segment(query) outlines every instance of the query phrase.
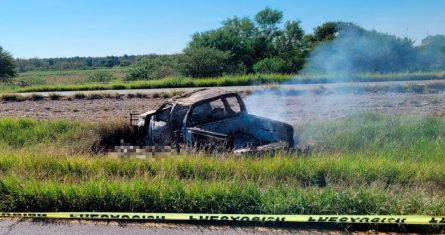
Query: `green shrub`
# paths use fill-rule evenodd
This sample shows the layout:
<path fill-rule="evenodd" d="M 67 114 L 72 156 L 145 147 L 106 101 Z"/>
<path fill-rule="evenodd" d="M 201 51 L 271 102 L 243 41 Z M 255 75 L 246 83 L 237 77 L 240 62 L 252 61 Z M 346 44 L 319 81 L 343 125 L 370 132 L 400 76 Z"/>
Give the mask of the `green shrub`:
<path fill-rule="evenodd" d="M 198 77 L 214 77 L 222 75 L 225 70 L 227 65 L 230 58 L 230 53 L 226 51 L 223 51 L 207 47 L 203 47 L 199 48 L 188 48 L 184 50 L 184 54 L 180 57 L 180 67 L 181 71 L 185 76 Z"/>
<path fill-rule="evenodd" d="M 102 70 L 103 71 L 95 71 L 90 74 L 89 73 L 88 80 L 90 82 L 110 82 L 114 80 L 115 80 L 115 78 L 111 72 Z"/>
<path fill-rule="evenodd" d="M 145 58 L 139 61 L 130 69 L 129 74 L 126 79 L 129 80 L 151 80 L 165 78 L 165 77 L 177 75 L 177 73 L 174 68 L 174 63 L 170 58 L 156 57 L 154 58 Z"/>
<path fill-rule="evenodd" d="M 281 73 L 285 71 L 286 69 L 286 63 L 282 58 L 278 57 L 273 57 L 271 58 L 266 58 L 257 62 L 258 63 L 254 64 L 253 69 L 256 73 Z"/>

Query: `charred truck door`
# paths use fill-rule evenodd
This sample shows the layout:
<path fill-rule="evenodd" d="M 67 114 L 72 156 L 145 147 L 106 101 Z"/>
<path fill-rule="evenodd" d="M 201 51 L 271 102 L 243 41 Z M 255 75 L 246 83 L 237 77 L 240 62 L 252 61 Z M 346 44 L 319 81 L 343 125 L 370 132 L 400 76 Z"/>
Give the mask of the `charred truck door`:
<path fill-rule="evenodd" d="M 239 96 L 235 94 L 229 94 L 229 95 L 217 97 L 212 99 L 206 100 L 193 104 L 190 108 L 184 120 L 184 142 L 189 145 L 193 145 L 192 147 L 200 149 L 205 149 L 218 152 L 219 151 L 226 151 L 234 148 L 234 136 L 230 133 L 232 129 L 230 125 L 220 128 L 215 129 L 201 128 L 201 125 L 213 123 L 216 125 L 222 121 L 232 119 L 246 112 L 244 104 Z"/>

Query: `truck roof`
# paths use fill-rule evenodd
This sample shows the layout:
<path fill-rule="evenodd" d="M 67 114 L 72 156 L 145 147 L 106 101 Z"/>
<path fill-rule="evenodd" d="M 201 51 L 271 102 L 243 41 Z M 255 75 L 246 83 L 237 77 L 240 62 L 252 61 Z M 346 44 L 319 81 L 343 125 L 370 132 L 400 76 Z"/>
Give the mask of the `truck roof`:
<path fill-rule="evenodd" d="M 173 103 L 177 103 L 186 106 L 188 106 L 200 101 L 203 100 L 214 98 L 225 94 L 232 94 L 218 88 L 203 88 L 205 89 L 200 89 L 180 95 L 174 97 L 169 100 L 169 102 Z"/>

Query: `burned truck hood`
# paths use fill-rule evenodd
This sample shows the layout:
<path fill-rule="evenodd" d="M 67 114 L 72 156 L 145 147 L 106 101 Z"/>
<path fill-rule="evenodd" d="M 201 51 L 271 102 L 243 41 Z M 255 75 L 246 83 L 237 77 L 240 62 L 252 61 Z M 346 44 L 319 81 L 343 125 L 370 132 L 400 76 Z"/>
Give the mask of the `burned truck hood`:
<path fill-rule="evenodd" d="M 148 111 L 144 113 L 138 115 L 139 118 L 144 118 L 145 120 L 146 116 L 151 115 L 157 112 L 155 111 L 157 110 L 151 110 L 149 111 Z"/>
<path fill-rule="evenodd" d="M 227 140 L 232 140 L 231 146 L 227 146 L 236 152 L 266 149 L 287 148 L 292 148 L 294 144 L 293 133 L 294 131 L 291 125 L 278 121 L 245 113 L 242 113 L 233 117 L 199 125 L 190 128 L 184 137 L 189 142 L 197 141 L 196 140 L 198 134 L 200 139 L 214 137 L 214 139 L 220 139 L 224 136 Z"/>

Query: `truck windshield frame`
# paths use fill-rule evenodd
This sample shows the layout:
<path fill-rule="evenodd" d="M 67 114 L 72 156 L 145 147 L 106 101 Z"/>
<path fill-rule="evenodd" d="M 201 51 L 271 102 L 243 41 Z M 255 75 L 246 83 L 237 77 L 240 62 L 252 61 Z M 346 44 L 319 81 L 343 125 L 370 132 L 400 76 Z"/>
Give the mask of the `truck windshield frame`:
<path fill-rule="evenodd" d="M 233 117 L 238 115 L 246 111 L 244 104 L 239 96 L 235 94 L 229 94 L 227 95 L 219 96 L 211 99 L 198 102 L 191 106 L 187 116 L 187 122 L 190 126 L 194 126 L 206 123 L 209 123 Z M 227 101 L 231 98 L 231 102 Z"/>

